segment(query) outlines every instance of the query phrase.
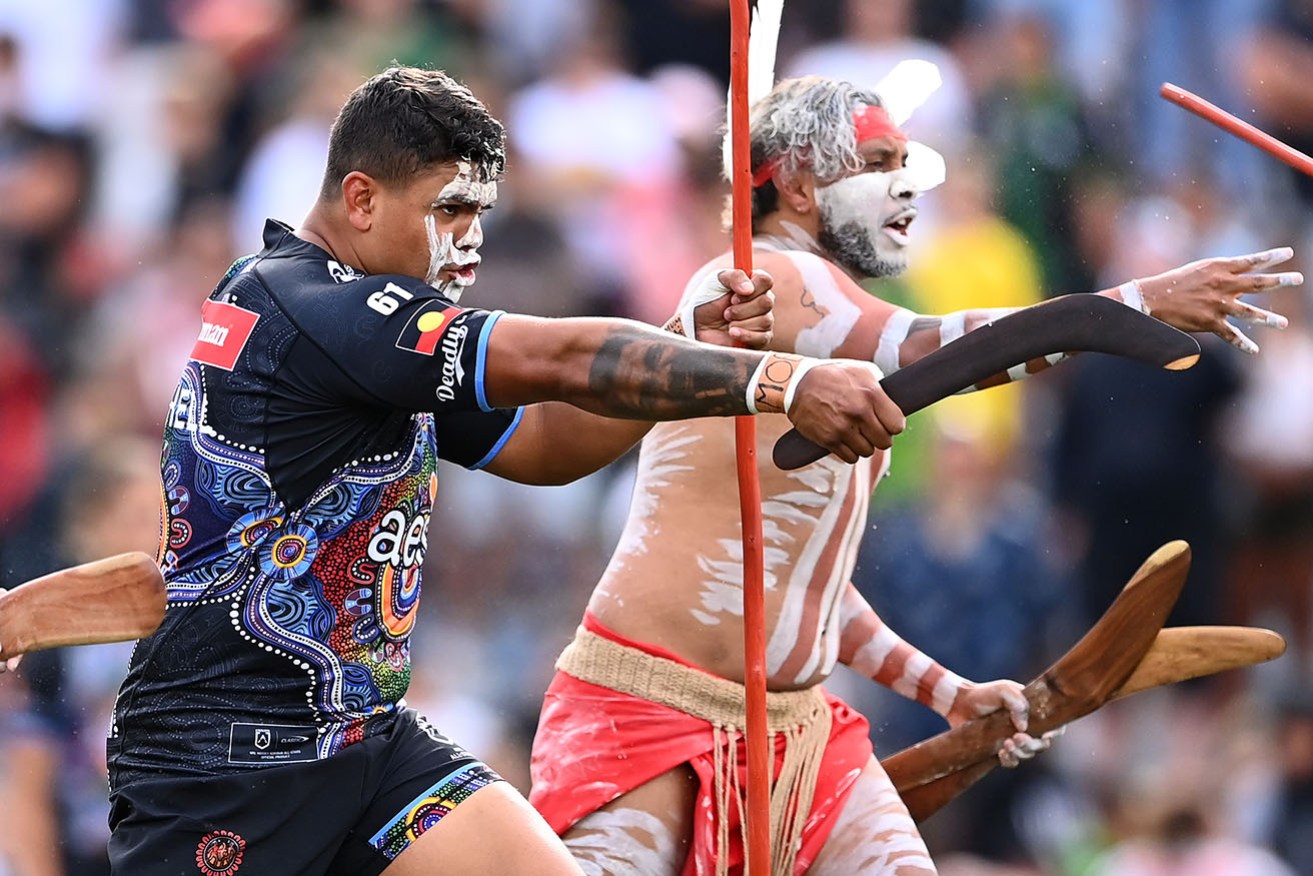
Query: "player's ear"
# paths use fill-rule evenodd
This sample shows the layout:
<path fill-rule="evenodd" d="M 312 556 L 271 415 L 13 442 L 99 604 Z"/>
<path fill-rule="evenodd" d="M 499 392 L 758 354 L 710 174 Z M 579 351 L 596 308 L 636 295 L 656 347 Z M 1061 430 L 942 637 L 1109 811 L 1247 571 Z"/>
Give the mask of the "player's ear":
<path fill-rule="evenodd" d="M 352 171 L 343 179 L 342 186 L 343 201 L 348 221 L 356 231 L 367 231 L 372 226 L 375 203 L 378 193 L 378 185 L 370 176 L 358 171 Z"/>

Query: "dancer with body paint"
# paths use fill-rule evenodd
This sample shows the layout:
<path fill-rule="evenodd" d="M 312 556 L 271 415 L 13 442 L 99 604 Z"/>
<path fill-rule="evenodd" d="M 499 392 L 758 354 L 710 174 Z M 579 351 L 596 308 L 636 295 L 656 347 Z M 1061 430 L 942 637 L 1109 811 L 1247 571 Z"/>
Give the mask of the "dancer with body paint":
<path fill-rule="evenodd" d="M 703 420 L 656 426 L 643 442 L 628 523 L 545 698 L 534 746 L 530 800 L 564 839 L 587 874 L 704 875 L 742 872 L 743 700 L 742 558 L 732 427 L 719 421 Z M 887 452 L 859 461 L 843 453 L 790 473 L 769 464 L 771 446 L 789 425 L 781 416 L 758 421 L 765 562 L 768 710 L 775 764 L 771 817 L 775 874 L 925 876 L 936 871 L 917 829 L 872 752 L 867 721 L 821 687 L 839 663 L 932 708 L 953 725 L 997 709 L 1008 709 L 1017 732 L 999 754 L 1007 766 L 1048 746 L 1026 734 L 1027 708 L 1019 683 L 1007 680 L 976 684 L 955 674 L 887 628 L 849 581 L 873 488 L 890 461 Z M 915 314 L 864 292 L 856 280 L 900 274 L 921 187 L 937 182 L 932 151 L 911 146 L 922 171 L 905 163 L 910 146 L 875 92 L 833 80 L 806 78 L 781 82 L 751 112 L 754 262 L 773 276 L 776 301 L 772 360 L 783 370 L 810 357 L 863 359 L 888 374 L 1009 311 L 977 310 L 939 316 Z M 1259 273 L 1291 256 L 1285 248 L 1239 258 L 1206 260 L 1101 292 L 1185 330 L 1214 332 L 1251 351 L 1255 345 L 1226 321 L 1232 315 L 1281 327 L 1285 319 L 1238 300 L 1242 294 L 1303 281 L 1299 273 Z M 977 388 L 1012 380 L 1054 364 L 1041 360 L 981 383 Z M 729 253 L 705 267 L 688 285 L 689 294 L 731 259 Z"/>
<path fill-rule="evenodd" d="M 622 319 L 535 319 L 457 306 L 459 296 L 475 279 L 483 213 L 493 205 L 504 160 L 504 129 L 469 91 L 440 72 L 394 67 L 367 81 L 348 98 L 333 126 L 322 191 L 299 229 L 268 221 L 261 253 L 237 260 L 202 307 L 202 328 L 167 414 L 163 457 L 161 566 L 168 585 L 168 610 L 159 631 L 138 643 L 116 704 L 108 742 L 113 872 L 127 876 L 328 874 L 578 874 L 565 847 L 509 784 L 403 704 L 438 457 L 525 483 L 564 483 L 614 461 L 660 419 L 749 413 L 761 380 L 766 354 L 703 344 Z M 790 414 L 813 439 L 833 449 L 867 455 L 903 428 L 902 413 L 879 392 L 873 365 L 815 363 L 788 391 Z M 771 337 L 769 278 L 720 270 L 671 325 L 706 340 L 762 347 Z"/>

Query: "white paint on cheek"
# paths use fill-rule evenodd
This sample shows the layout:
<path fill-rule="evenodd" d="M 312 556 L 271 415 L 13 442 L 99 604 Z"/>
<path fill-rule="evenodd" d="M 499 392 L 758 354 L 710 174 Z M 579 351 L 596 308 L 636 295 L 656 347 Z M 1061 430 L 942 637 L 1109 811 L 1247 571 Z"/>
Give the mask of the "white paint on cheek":
<path fill-rule="evenodd" d="M 424 222 L 429 249 L 430 260 L 425 279 L 426 283 L 446 291 L 438 286 L 438 276 L 441 270 L 450 260 L 455 247 L 451 233 L 447 232 L 438 233 L 436 226 L 436 220 L 433 214 L 429 213 L 424 218 Z"/>
<path fill-rule="evenodd" d="M 844 294 L 827 263 L 818 256 L 791 253 L 789 258 L 800 272 L 804 286 L 823 314 L 816 323 L 799 331 L 795 343 L 795 353 L 820 358 L 829 358 L 837 347 L 846 339 L 861 316 L 861 308 Z"/>
<path fill-rule="evenodd" d="M 682 861 L 680 846 L 670 829 L 656 816 L 642 810 L 621 808 L 591 813 L 579 822 L 564 839 L 565 844 L 586 876 L 602 876 L 625 873 L 646 874 L 676 873 Z"/>

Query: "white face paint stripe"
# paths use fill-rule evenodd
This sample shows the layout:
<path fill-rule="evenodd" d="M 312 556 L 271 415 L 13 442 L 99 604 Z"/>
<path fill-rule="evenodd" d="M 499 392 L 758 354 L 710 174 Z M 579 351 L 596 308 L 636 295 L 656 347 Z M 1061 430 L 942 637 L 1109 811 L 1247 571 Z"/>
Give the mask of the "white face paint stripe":
<path fill-rule="evenodd" d="M 433 213 L 425 214 L 424 223 L 429 249 L 430 260 L 425 282 L 432 286 L 437 286 L 440 271 L 448 262 L 453 248 L 452 235 L 448 233 L 438 233 L 436 226 L 436 220 Z"/>
<path fill-rule="evenodd" d="M 881 334 L 874 358 L 875 363 L 887 376 L 901 368 L 901 346 L 906 340 L 911 327 L 918 314 L 906 309 L 899 308 L 888 319 Z"/>

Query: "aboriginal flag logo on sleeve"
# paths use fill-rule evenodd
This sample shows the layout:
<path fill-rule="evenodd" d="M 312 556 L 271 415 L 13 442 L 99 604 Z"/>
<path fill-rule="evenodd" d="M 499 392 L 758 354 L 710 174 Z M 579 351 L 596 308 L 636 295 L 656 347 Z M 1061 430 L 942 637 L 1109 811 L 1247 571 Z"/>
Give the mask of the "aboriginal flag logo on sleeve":
<path fill-rule="evenodd" d="M 439 301 L 431 300 L 417 309 L 404 327 L 396 344 L 397 348 L 433 357 L 446 330 L 463 311 L 459 308 L 451 306 Z"/>

